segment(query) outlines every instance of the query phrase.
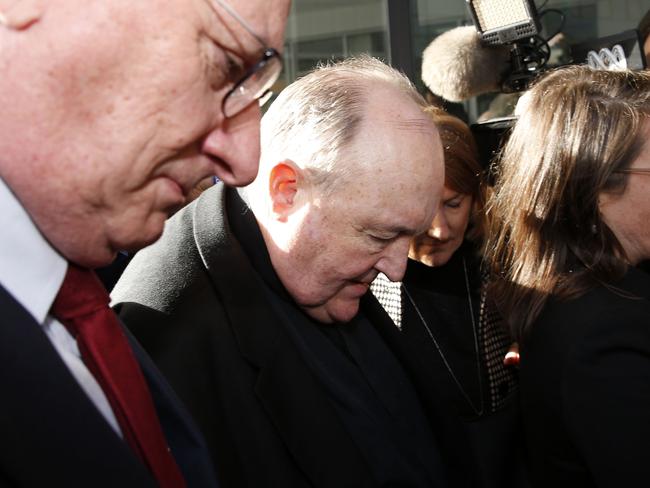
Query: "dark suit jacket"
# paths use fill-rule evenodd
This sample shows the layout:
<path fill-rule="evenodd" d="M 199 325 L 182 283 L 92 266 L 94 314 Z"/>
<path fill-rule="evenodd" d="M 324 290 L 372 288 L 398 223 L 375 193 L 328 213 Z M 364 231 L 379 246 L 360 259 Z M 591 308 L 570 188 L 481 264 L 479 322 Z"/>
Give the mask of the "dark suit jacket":
<path fill-rule="evenodd" d="M 225 187 L 217 185 L 168 221 L 162 240 L 136 255 L 114 290 L 113 297 L 122 318 L 147 349 L 189 408 L 205 434 L 217 467 L 219 480 L 224 486 L 243 487 L 355 487 L 376 486 L 366 460 L 344 426 L 320 382 L 316 380 L 269 301 L 267 293 L 244 251 L 231 233 L 224 210 Z"/>
<path fill-rule="evenodd" d="M 0 309 L 3 315 L 0 331 L 0 356 L 2 363 L 0 370 L 0 389 L 2 395 L 0 413 L 0 486 L 17 487 L 127 487 L 140 488 L 157 486 L 146 467 L 139 461 L 125 442 L 118 437 L 74 378 L 37 322 L 4 288 L 0 287 Z M 166 436 L 173 453 L 190 487 L 217 486 L 203 439 L 171 389 L 136 342 L 132 340 L 132 346 L 149 386 Z"/>
<path fill-rule="evenodd" d="M 530 337 L 525 341 L 521 354 L 520 382 L 525 431 L 534 487 L 598 487 L 649 486 L 650 479 L 650 276 L 631 268 L 622 281 L 615 284 L 617 289 L 600 286 L 577 299 L 566 301 L 550 300 L 538 320 L 533 324 Z"/>

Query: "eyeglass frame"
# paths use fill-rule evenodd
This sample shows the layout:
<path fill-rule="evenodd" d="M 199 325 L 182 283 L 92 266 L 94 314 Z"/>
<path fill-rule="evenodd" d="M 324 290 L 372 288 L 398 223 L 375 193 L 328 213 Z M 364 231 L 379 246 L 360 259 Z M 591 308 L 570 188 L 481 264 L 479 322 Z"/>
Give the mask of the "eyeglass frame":
<path fill-rule="evenodd" d="M 626 169 L 621 169 L 614 171 L 614 173 L 631 174 L 645 174 L 650 175 L 650 168 L 624 168 Z"/>
<path fill-rule="evenodd" d="M 260 36 L 258 36 L 252 28 L 231 6 L 222 0 L 213 0 L 225 10 L 262 46 L 263 50 L 261 59 L 250 68 L 246 72 L 225 95 L 222 101 L 221 107 L 224 118 L 228 119 L 237 115 L 250 106 L 253 102 L 258 101 L 261 107 L 269 98 L 272 93 L 270 88 L 277 80 L 282 70 L 282 56 L 273 48 L 267 46 Z M 241 87 L 247 83 L 253 76 L 262 72 L 266 66 L 270 65 L 273 59 L 277 59 L 279 68 L 275 74 L 269 78 L 270 82 L 266 82 L 268 87 L 264 90 L 257 90 L 259 95 L 252 97 L 249 102 L 243 105 L 236 111 L 229 114 L 227 108 L 228 101 L 236 91 L 241 91 Z"/>

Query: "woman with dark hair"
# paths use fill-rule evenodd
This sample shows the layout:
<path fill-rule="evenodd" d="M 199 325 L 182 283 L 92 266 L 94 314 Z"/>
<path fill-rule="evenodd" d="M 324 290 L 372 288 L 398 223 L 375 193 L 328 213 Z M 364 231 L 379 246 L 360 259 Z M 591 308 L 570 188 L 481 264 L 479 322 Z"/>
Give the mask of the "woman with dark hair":
<path fill-rule="evenodd" d="M 650 254 L 650 71 L 622 72 L 595 71 L 586 67 L 562 68 L 544 77 L 530 91 L 501 158 L 496 190 L 489 204 L 490 225 L 486 250 L 495 278 L 490 291 L 521 345 L 520 382 L 525 433 L 532 477 L 536 487 L 576 486 L 589 487 L 647 486 L 650 481 L 650 277 L 634 266 Z"/>
<path fill-rule="evenodd" d="M 486 306 L 477 248 L 483 233 L 483 208 L 485 191 L 476 146 L 468 126 L 459 119 L 431 106 L 429 113 L 437 126 L 442 140 L 445 162 L 445 183 L 439 209 L 428 231 L 412 239 L 406 273 L 401 283 L 392 283 L 380 274 L 370 288 L 383 308 L 378 307 L 385 319 L 375 316 L 373 321 L 411 376 L 439 442 L 455 486 L 496 487 L 524 486 L 518 447 L 521 439 L 515 396 L 517 384 L 516 371 L 504 365 L 503 360 L 511 341 L 499 317 Z"/>

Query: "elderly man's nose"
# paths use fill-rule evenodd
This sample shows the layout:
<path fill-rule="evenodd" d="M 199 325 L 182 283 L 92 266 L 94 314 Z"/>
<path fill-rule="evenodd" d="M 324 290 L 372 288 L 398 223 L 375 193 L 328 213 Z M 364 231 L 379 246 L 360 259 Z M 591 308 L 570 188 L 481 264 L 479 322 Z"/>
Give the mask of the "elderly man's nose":
<path fill-rule="evenodd" d="M 232 186 L 244 186 L 253 181 L 257 175 L 260 155 L 260 126 L 261 112 L 258 103 L 253 103 L 243 111 L 228 119 L 211 131 L 206 137 L 202 148 L 203 152 L 211 156 L 215 164 L 214 171 L 217 177 L 225 183 Z"/>
<path fill-rule="evenodd" d="M 406 269 L 410 239 L 406 236 L 399 238 L 386 249 L 375 267 L 379 271 L 385 274 L 390 280 L 395 282 L 402 280 Z"/>

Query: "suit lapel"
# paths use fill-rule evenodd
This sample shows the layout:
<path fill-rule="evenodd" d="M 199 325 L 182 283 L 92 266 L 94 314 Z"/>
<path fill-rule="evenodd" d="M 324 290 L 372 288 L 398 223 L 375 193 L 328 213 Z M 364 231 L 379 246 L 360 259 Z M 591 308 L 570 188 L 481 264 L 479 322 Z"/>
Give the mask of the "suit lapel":
<path fill-rule="evenodd" d="M 0 286 L 0 308 L 4 312 L 0 330 L 0 356 L 4 365 L 0 370 L 0 388 L 3 392 L 2 409 L 0 415 L 0 431 L 3 437 L 0 453 L 3 469 L 8 470 L 7 477 L 16 480 L 20 486 L 155 486 L 147 470 L 135 457 L 128 446 L 117 436 L 76 381 L 38 324 L 25 309 Z"/>
<path fill-rule="evenodd" d="M 252 267 L 242 248 L 231 233 L 224 208 L 225 192 L 221 184 L 203 194 L 197 203 L 194 218 L 194 234 L 197 247 L 221 301 L 224 303 L 233 333 L 243 356 L 260 369 L 255 387 L 256 394 L 294 460 L 314 486 L 343 486 L 354 480 L 353 486 L 366 487 L 370 482 L 370 476 L 364 460 L 330 404 L 323 390 L 308 369 L 268 300 L 259 276 Z"/>
<path fill-rule="evenodd" d="M 188 486 L 212 487 L 217 486 L 212 463 L 204 439 L 195 425 L 185 407 L 144 350 L 126 327 L 122 327 L 125 333 L 147 383 L 166 439 L 173 456 L 182 472 Z"/>

